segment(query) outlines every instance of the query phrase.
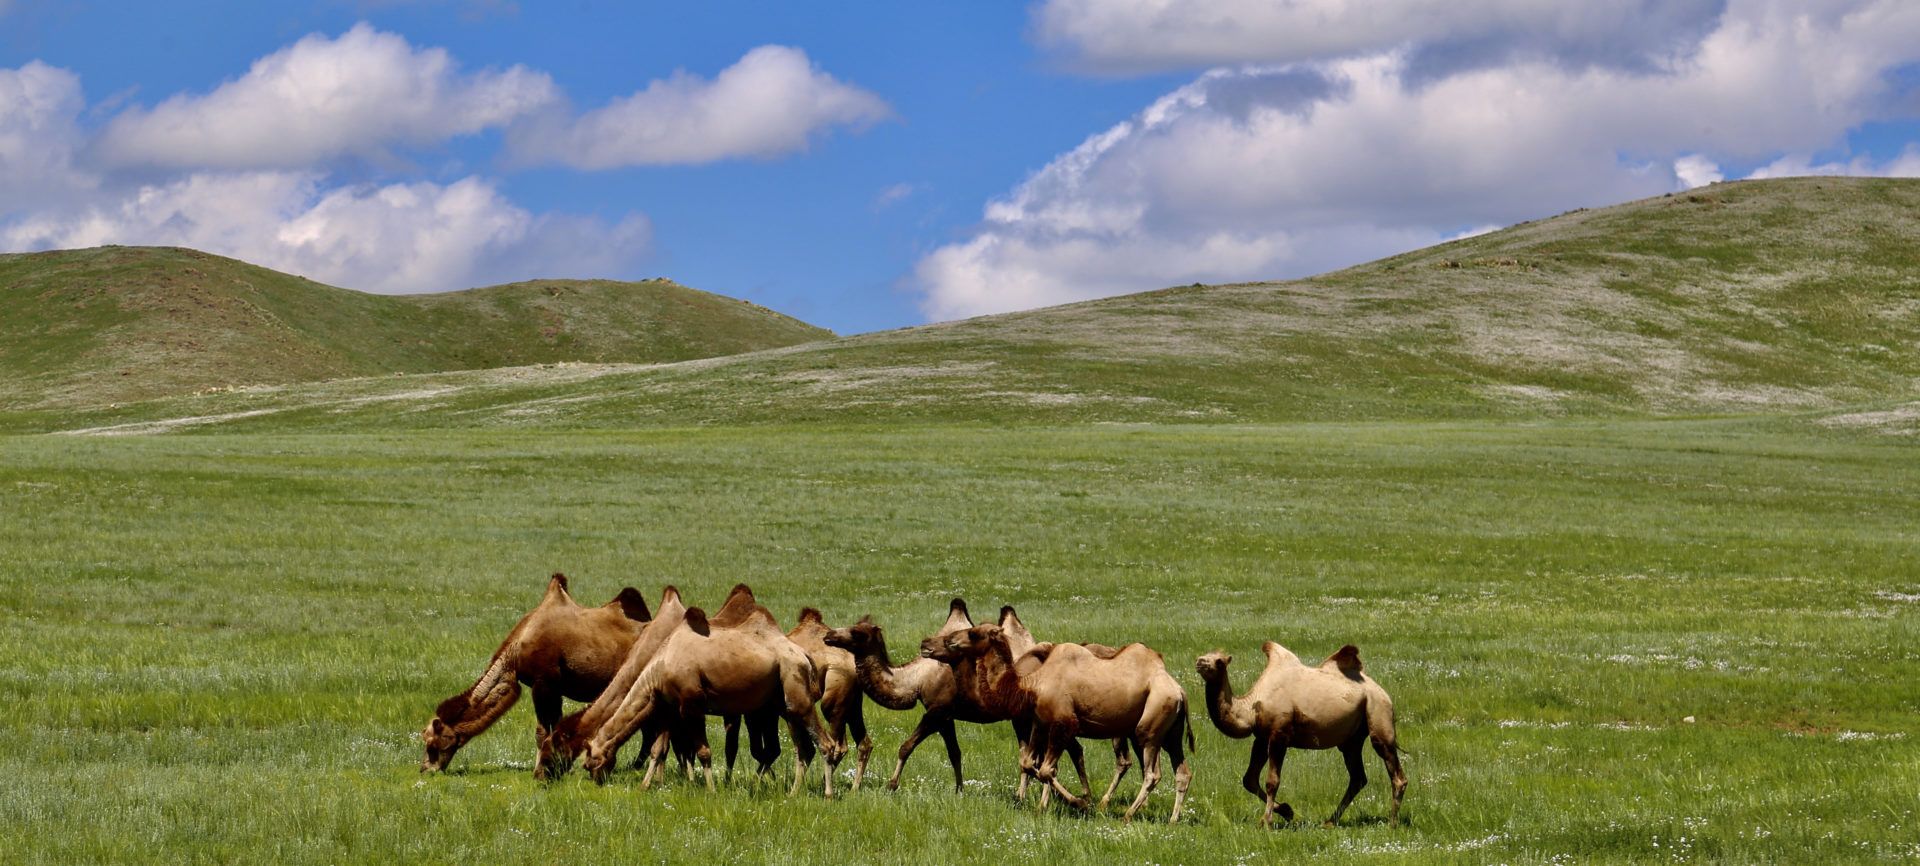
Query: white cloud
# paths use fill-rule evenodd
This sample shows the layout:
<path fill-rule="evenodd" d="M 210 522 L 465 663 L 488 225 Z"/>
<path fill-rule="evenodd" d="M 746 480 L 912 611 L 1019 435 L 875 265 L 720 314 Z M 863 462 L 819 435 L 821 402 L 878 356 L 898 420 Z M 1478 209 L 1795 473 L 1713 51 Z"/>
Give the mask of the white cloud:
<path fill-rule="evenodd" d="M 835 125 L 860 128 L 890 116 L 889 106 L 874 93 L 842 82 L 815 67 L 802 50 L 770 44 L 753 49 L 710 81 L 685 71 L 651 82 L 645 89 L 571 120 L 554 116 L 519 125 L 509 132 L 509 152 L 521 163 L 558 163 L 581 169 L 603 169 L 623 166 L 702 163 L 733 158 L 768 158 L 805 149 L 813 136 Z"/>
<path fill-rule="evenodd" d="M 445 186 L 425 182 L 380 186 L 324 188 L 319 175 L 303 172 L 256 171 L 231 173 L 196 173 L 165 184 L 142 187 L 122 200 L 59 214 L 39 214 L 0 225 L 0 245 L 8 249 L 72 248 L 114 243 L 185 246 L 222 254 L 340 286 L 388 293 L 449 290 L 539 276 L 603 276 L 630 266 L 646 252 L 651 226 L 637 215 L 613 225 L 582 217 L 532 214 L 506 200 L 490 182 L 471 177 Z"/>
<path fill-rule="evenodd" d="M 16 69 L 0 69 L 0 213 L 62 195 L 71 189 L 88 187 L 93 182 L 74 167 L 74 155 L 84 140 L 77 118 L 85 106 L 80 81 L 73 73 L 35 61 Z"/>
<path fill-rule="evenodd" d="M 916 269 L 925 311 L 936 319 L 995 312 L 1188 282 L 1299 276 L 1442 240 L 1462 226 L 1495 225 L 1670 191 L 1715 161 L 1764 159 L 1831 148 L 1860 123 L 1892 111 L 1887 73 L 1920 59 L 1920 4 L 1892 0 L 1823 6 L 1816 14 L 1787 1 L 1739 0 L 1672 68 L 1652 71 L 1528 56 L 1416 81 L 1413 46 L 1334 61 L 1213 70 L 1051 162 L 1004 197 L 989 203 L 975 237 L 934 251 Z"/>
<path fill-rule="evenodd" d="M 875 211 L 885 210 L 903 201 L 919 191 L 919 186 L 911 183 L 902 182 L 890 185 L 876 194 L 870 205 L 871 209 Z"/>
<path fill-rule="evenodd" d="M 1860 156 L 1848 161 L 1816 163 L 1807 154 L 1792 154 L 1784 156 L 1752 172 L 1748 177 L 1752 179 L 1817 175 L 1846 176 L 1920 177 L 1920 145 L 1910 144 L 1897 156 L 1878 164 L 1869 156 Z"/>
<path fill-rule="evenodd" d="M 1724 177 L 1718 165 L 1712 160 L 1698 154 L 1688 154 L 1675 160 L 1673 169 L 1683 188 L 1690 189 L 1722 181 Z"/>
<path fill-rule="evenodd" d="M 313 34 L 255 62 L 246 74 L 204 95 L 176 95 L 150 109 L 132 108 L 112 119 L 97 143 L 99 157 L 109 165 L 148 165 L 181 168 L 306 168 L 344 155 L 384 161 L 394 146 L 424 146 L 503 125 L 560 98 L 548 75 L 521 67 L 464 74 L 443 48 L 415 48 L 399 35 L 379 32 L 363 22 L 335 39 Z"/>
<path fill-rule="evenodd" d="M 1284 63 L 1323 60 L 1415 47 L 1421 55 L 1411 63 L 1416 67 L 1458 68 L 1516 55 L 1550 56 L 1570 63 L 1644 67 L 1661 65 L 1693 42 L 1718 16 L 1725 0 L 1458 0 L 1442 3 L 1431 0 L 1047 0 L 1033 8 L 1032 23 L 1035 38 L 1092 70 L 1130 72 L 1249 63 Z"/>

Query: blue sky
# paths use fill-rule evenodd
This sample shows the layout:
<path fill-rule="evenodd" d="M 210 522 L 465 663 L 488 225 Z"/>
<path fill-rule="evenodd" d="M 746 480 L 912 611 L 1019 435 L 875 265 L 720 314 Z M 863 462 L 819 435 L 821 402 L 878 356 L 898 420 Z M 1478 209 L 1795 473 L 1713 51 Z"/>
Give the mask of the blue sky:
<path fill-rule="evenodd" d="M 1047 0 L 1035 3 L 628 3 L 385 2 L 125 4 L 0 0 L 0 249 L 29 250 L 108 242 L 192 245 L 350 287 L 379 291 L 441 290 L 534 276 L 671 277 L 850 333 L 1194 282 L 1302 276 L 1499 225 L 1730 178 L 1803 173 L 1920 174 L 1920 4 L 1900 2 L 1423 2 Z"/>

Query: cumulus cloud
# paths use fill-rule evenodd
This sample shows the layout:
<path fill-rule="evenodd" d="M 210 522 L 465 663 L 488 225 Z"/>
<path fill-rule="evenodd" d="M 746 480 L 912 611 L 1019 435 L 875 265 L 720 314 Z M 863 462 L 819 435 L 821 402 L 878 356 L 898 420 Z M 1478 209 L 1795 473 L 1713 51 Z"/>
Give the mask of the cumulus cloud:
<path fill-rule="evenodd" d="M 1692 45 L 1720 15 L 1726 0 L 1596 0 L 1592 2 L 1542 2 L 1538 0 L 1458 0 L 1441 4 L 1427 0 L 1047 0 L 1034 8 L 1032 26 L 1038 41 L 1090 69 L 1113 72 L 1134 72 L 1251 63 L 1273 64 L 1323 60 L 1407 48 L 1413 52 L 1407 67 L 1416 74 L 1489 64 L 1529 55 L 1568 64 L 1648 68 L 1663 65 Z"/>
<path fill-rule="evenodd" d="M 548 75 L 517 66 L 501 71 L 463 72 L 443 48 L 416 48 L 396 34 L 379 32 L 363 22 L 337 38 L 313 34 L 255 62 L 246 74 L 203 95 L 176 95 L 151 108 L 132 108 L 113 118 L 97 141 L 98 155 L 108 165 L 148 165 L 181 168 L 302 168 L 345 155 L 383 161 L 395 146 L 424 146 L 503 125 L 560 99 Z"/>
<path fill-rule="evenodd" d="M 0 213 L 92 185 L 91 180 L 75 167 L 74 156 L 85 140 L 77 120 L 85 104 L 79 78 L 70 72 L 34 60 L 17 69 L 0 69 Z"/>
<path fill-rule="evenodd" d="M 190 246 L 349 288 L 388 293 L 448 290 L 539 276 L 603 276 L 630 266 L 647 251 L 651 226 L 637 215 L 615 224 L 569 215 L 534 215 L 508 201 L 487 181 L 471 177 L 445 186 L 427 182 L 326 188 L 321 176 L 304 171 L 198 172 L 168 183 L 143 187 L 122 199 L 64 213 L 38 214 L 0 225 L 0 247 L 19 250 L 84 247 L 115 243 Z"/>
<path fill-rule="evenodd" d="M 837 125 L 861 128 L 890 116 L 889 106 L 872 92 L 844 83 L 816 67 L 802 50 L 770 44 L 755 48 L 711 80 L 683 71 L 650 83 L 645 89 L 572 119 L 554 116 L 516 126 L 509 133 L 509 153 L 520 163 L 556 163 L 582 169 L 603 169 L 624 166 L 703 163 L 732 158 L 768 158 L 803 150 L 816 135 Z"/>
<path fill-rule="evenodd" d="M 1909 144 L 1899 155 L 1884 161 L 1876 161 L 1869 156 L 1860 156 L 1844 161 L 1816 162 L 1807 154 L 1792 154 L 1784 156 L 1752 172 L 1749 177 L 1754 179 L 1814 175 L 1843 176 L 1920 177 L 1920 145 Z"/>
<path fill-rule="evenodd" d="M 1417 45 L 1335 60 L 1212 70 L 1048 164 L 1006 195 L 989 203 L 974 236 L 928 254 L 915 269 L 928 316 L 944 318 L 1003 311 L 1188 282 L 1299 276 L 1450 238 L 1466 230 L 1669 191 L 1714 174 L 1720 161 L 1764 159 L 1831 148 L 1851 129 L 1892 109 L 1891 73 L 1920 59 L 1920 6 L 1899 0 L 1830 4 L 1812 12 L 1787 1 L 1737 0 L 1678 62 L 1655 71 L 1527 57 L 1425 79 L 1416 74 Z M 1399 44 L 1397 24 L 1382 23 L 1382 37 L 1355 45 Z M 1345 4 L 1294 3 L 1279 9 L 1351 9 Z"/>

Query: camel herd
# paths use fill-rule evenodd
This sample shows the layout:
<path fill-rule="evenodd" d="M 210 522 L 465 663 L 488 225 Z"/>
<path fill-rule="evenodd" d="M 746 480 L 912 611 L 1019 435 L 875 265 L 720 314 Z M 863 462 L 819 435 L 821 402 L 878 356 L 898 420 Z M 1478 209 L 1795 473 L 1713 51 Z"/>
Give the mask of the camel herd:
<path fill-rule="evenodd" d="M 1178 821 L 1193 775 L 1185 754 L 1194 746 L 1187 697 L 1157 652 L 1138 642 L 1121 647 L 1036 640 L 1010 606 L 993 623 L 974 623 L 963 600 L 955 599 L 940 630 L 920 642 L 916 659 L 895 666 L 880 626 L 867 617 L 845 628 L 830 628 L 818 610 L 804 608 L 794 629 L 784 632 L 747 586 L 738 584 L 714 614 L 684 604 L 676 587 L 667 586 L 655 610 L 630 586 L 602 607 L 582 607 L 570 595 L 566 576 L 554 574 L 540 603 L 513 627 L 474 686 L 442 702 L 422 732 L 425 772 L 444 770 L 458 750 L 508 712 L 524 687 L 531 691 L 537 720 L 535 778 L 553 780 L 577 764 L 603 782 L 624 743 L 641 734 L 642 788 L 652 785 L 671 751 L 691 778 L 697 764 L 708 788 L 715 786 L 706 717 L 722 717 L 726 774 L 731 777 L 742 724 L 759 773 L 768 773 L 780 751 L 778 728 L 784 721 L 796 756 L 792 792 L 801 791 L 816 753 L 827 763 L 823 793 L 832 797 L 834 775 L 850 744 L 858 751 L 851 787 L 859 790 L 873 746 L 862 714 L 865 698 L 888 710 L 924 709 L 917 725 L 902 743 L 887 788 L 897 788 L 906 762 L 921 741 L 937 733 L 945 744 L 957 791 L 965 782 L 955 724 L 1010 722 L 1019 749 L 1019 798 L 1036 782 L 1042 809 L 1055 792 L 1076 808 L 1089 809 L 1092 792 L 1079 739 L 1107 740 L 1113 747 L 1115 771 L 1097 806 L 1103 811 L 1137 757 L 1144 781 L 1123 816 L 1131 821 L 1159 782 L 1162 750 L 1173 768 L 1175 796 L 1170 821 Z M 1263 802 L 1262 825 L 1293 819 L 1292 807 L 1277 800 L 1282 762 L 1287 749 L 1340 749 L 1349 773 L 1348 789 L 1327 823 L 1336 823 L 1366 782 L 1361 752 L 1371 742 L 1393 784 L 1390 821 L 1396 822 L 1407 781 L 1399 763 L 1391 698 L 1362 668 L 1357 649 L 1349 644 L 1316 667 L 1269 640 L 1266 667 L 1245 695 L 1235 695 L 1226 670 L 1233 657 L 1214 651 L 1196 660 L 1213 725 L 1229 737 L 1254 739 L 1243 787 Z M 1056 775 L 1062 754 L 1072 761 L 1083 791 L 1076 795 Z M 588 704 L 563 717 L 565 698 Z"/>

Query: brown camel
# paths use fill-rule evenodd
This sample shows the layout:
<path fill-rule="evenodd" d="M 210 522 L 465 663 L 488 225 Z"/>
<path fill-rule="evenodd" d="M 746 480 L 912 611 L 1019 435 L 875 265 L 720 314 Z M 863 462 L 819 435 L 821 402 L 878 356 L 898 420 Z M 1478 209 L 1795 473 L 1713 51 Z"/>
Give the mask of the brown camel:
<path fill-rule="evenodd" d="M 854 791 L 859 791 L 873 746 L 864 721 L 862 689 L 853 653 L 843 648 L 830 646 L 823 640 L 833 630 L 824 623 L 823 615 L 815 608 L 808 607 L 801 609 L 796 627 L 788 633 L 788 638 L 807 652 L 821 678 L 819 704 L 828 730 L 834 739 L 844 744 L 857 743 L 858 754 L 852 786 Z M 850 728 L 853 740 L 846 739 Z"/>
<path fill-rule="evenodd" d="M 761 716 L 748 720 L 749 750 L 757 765 L 756 776 L 768 775 L 780 752 L 777 730 L 777 717 Z M 735 628 L 746 622 L 757 611 L 766 609 L 758 603 L 750 587 L 743 583 L 738 583 L 732 589 L 720 608 L 708 616 L 710 627 L 721 628 Z M 734 715 L 723 715 L 724 748 L 726 769 L 725 777 L 730 783 L 737 754 L 741 717 Z"/>
<path fill-rule="evenodd" d="M 998 671 L 991 665 L 977 664 L 985 657 L 960 659 L 955 666 L 957 675 L 964 684 L 963 693 L 974 695 L 997 688 L 991 681 L 997 676 L 1009 676 L 1012 671 Z M 1002 607 L 998 624 L 1006 638 L 1011 657 L 1017 661 L 1039 644 L 1012 607 L 1008 605 Z M 1098 810 L 1105 811 L 1121 780 L 1131 767 L 1136 749 L 1130 754 L 1130 739 L 1114 738 L 1115 771 L 1098 805 Z M 1024 719 L 1009 719 L 1014 723 L 1016 737 L 1023 755 L 1015 799 L 1024 800 L 1032 773 L 1025 771 L 1034 765 L 1026 751 L 1030 738 Z M 1081 748 L 1076 739 L 1065 746 L 1082 784 L 1084 797 L 1091 798 L 1091 788 Z M 1081 644 L 1098 658 L 1110 658 L 1119 653 L 1118 649 L 1097 643 Z M 923 655 L 937 652 L 930 640 L 923 643 Z"/>
<path fill-rule="evenodd" d="M 786 720 L 796 751 L 795 779 L 791 794 L 800 791 L 817 744 L 831 761 L 844 752 L 822 726 L 814 709 L 816 675 L 807 654 L 780 632 L 772 617 L 761 607 L 733 628 L 712 628 L 703 611 L 689 608 L 682 622 L 658 650 L 611 715 L 586 743 L 584 764 L 597 780 L 603 779 L 620 744 L 660 713 L 669 712 L 677 718 L 692 719 L 707 715 L 741 715 L 749 718 L 774 713 Z M 831 771 L 826 778 L 826 796 L 832 796 Z M 707 768 L 707 784 L 713 785 L 711 768 Z"/>
<path fill-rule="evenodd" d="M 1166 670 L 1161 655 L 1142 644 L 1131 644 L 1102 659 L 1078 643 L 1038 644 L 1018 660 L 1013 657 L 1005 632 L 991 623 L 948 635 L 937 656 L 945 659 L 993 658 L 1013 674 L 998 679 L 1005 703 L 1031 721 L 1029 755 L 1042 755 L 1034 769 L 1035 777 L 1078 808 L 1088 808 L 1088 801 L 1070 792 L 1056 777 L 1057 762 L 1067 743 L 1078 737 L 1105 739 L 1128 738 L 1140 751 L 1144 779 L 1140 790 L 1122 818 L 1131 821 L 1160 779 L 1159 752 L 1165 748 L 1174 767 L 1175 799 L 1170 822 L 1177 822 L 1192 776 L 1180 735 L 1185 732 L 1187 749 L 1192 747 L 1192 735 L 1184 691 Z"/>
<path fill-rule="evenodd" d="M 617 670 L 597 697 L 585 707 L 559 720 L 541 740 L 540 760 L 553 776 L 563 775 L 584 750 L 587 740 L 605 724 L 645 667 L 683 620 L 687 610 L 676 587 L 666 586 L 655 616 L 632 643 Z M 692 742 L 693 732 L 683 725 L 679 737 L 697 754 L 700 747 Z M 666 718 L 663 714 L 661 724 L 648 731 L 646 742 L 654 742 L 665 727 Z M 698 735 L 699 744 L 704 744 L 704 717 Z M 690 753 L 683 748 L 683 757 Z"/>
<path fill-rule="evenodd" d="M 523 683 L 532 691 L 537 721 L 537 741 L 543 743 L 561 716 L 563 698 L 592 702 L 605 689 L 650 618 L 646 603 L 635 589 L 627 586 L 608 604 L 592 608 L 580 606 L 569 594 L 567 577 L 555 572 L 540 603 L 516 624 L 494 653 L 486 671 L 472 687 L 443 701 L 421 733 L 425 748 L 421 771 L 436 772 L 445 769 L 458 750 L 504 715 L 517 701 Z M 550 772 L 544 745 L 535 761 L 534 777 L 545 779 Z"/>
<path fill-rule="evenodd" d="M 894 770 L 887 783 L 888 790 L 897 790 L 906 761 L 920 742 L 930 734 L 938 733 L 944 741 L 954 774 L 956 791 L 963 788 L 961 756 L 953 725 L 953 708 L 958 696 L 952 668 L 940 662 L 923 658 L 916 659 L 903 666 L 892 665 L 882 629 L 867 616 L 851 626 L 829 631 L 822 639 L 825 645 L 849 652 L 855 660 L 856 680 L 862 691 L 878 705 L 896 711 L 910 710 L 916 703 L 925 707 L 925 712 L 914 729 L 902 743 Z"/>
<path fill-rule="evenodd" d="M 1349 773 L 1348 789 L 1326 824 L 1335 824 L 1367 781 L 1362 761 L 1362 748 L 1369 740 L 1383 761 L 1393 783 L 1390 822 L 1396 823 L 1407 781 L 1399 761 L 1392 701 L 1385 691 L 1363 671 L 1357 648 L 1347 644 L 1317 667 L 1307 667 L 1295 654 L 1270 640 L 1263 645 L 1268 665 L 1246 694 L 1235 697 L 1226 669 L 1233 657 L 1217 651 L 1197 658 L 1196 669 L 1206 684 L 1208 711 L 1218 729 L 1232 738 L 1254 737 L 1252 753 L 1242 786 L 1264 802 L 1262 824 L 1269 827 L 1276 810 L 1284 822 L 1293 819 L 1291 806 L 1275 802 L 1283 760 L 1287 748 L 1316 749 L 1339 748 Z M 1258 777 L 1263 764 L 1268 769 L 1263 793 Z"/>

